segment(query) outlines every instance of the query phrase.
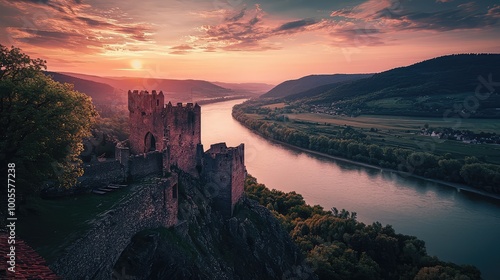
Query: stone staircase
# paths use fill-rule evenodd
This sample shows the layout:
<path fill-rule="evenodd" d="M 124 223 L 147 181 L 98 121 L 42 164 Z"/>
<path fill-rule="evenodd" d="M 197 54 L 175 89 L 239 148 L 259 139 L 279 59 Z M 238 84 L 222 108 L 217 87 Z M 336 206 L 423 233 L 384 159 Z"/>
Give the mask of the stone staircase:
<path fill-rule="evenodd" d="M 108 193 L 112 192 L 127 186 L 128 185 L 116 184 L 111 184 L 111 183 L 104 187 L 92 190 L 92 193 L 99 195 L 104 195 Z"/>

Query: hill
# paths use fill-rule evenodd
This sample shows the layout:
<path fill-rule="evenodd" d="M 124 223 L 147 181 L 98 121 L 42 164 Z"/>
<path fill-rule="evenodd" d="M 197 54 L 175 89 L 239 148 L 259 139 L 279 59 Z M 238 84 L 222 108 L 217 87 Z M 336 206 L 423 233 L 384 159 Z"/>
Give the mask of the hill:
<path fill-rule="evenodd" d="M 260 97 L 264 98 L 280 98 L 304 92 L 317 87 L 329 84 L 332 84 L 349 81 L 370 77 L 373 74 L 334 74 L 332 75 L 311 75 L 307 76 L 294 80 L 289 80 L 282 83 L 278 85 L 272 89 Z"/>
<path fill-rule="evenodd" d="M 249 95 L 258 96 L 271 90 L 275 85 L 268 84 L 264 83 L 235 83 L 215 82 L 211 82 L 214 84 L 235 91 L 235 93 L 239 93 Z"/>
<path fill-rule="evenodd" d="M 119 99 L 121 94 L 115 90 L 116 89 L 108 84 L 85 79 L 83 79 L 55 72 L 46 72 L 46 75 L 50 76 L 56 81 L 62 83 L 69 83 L 74 85 L 75 90 L 86 94 L 92 98 L 94 104 L 99 104 L 108 103 L 115 100 Z"/>
<path fill-rule="evenodd" d="M 479 117 L 483 118 L 500 117 L 500 96 L 494 88 L 500 84 L 494 82 L 500 78 L 500 54 L 462 54 L 460 55 L 449 55 L 428 60 L 404 67 L 397 68 L 376 74 L 368 78 L 338 85 L 332 88 L 306 95 L 290 96 L 288 100 L 312 105 L 328 107 L 337 112 L 350 115 L 369 114 L 375 114 L 421 116 L 430 116 L 441 117 L 445 114 L 450 115 L 462 114 L 462 117 Z"/>
<path fill-rule="evenodd" d="M 164 79 L 157 78 L 123 77 L 101 77 L 75 73 L 63 73 L 78 78 L 107 84 L 115 88 L 123 94 L 133 89 L 140 90 L 161 90 L 168 95 L 167 100 L 174 102 L 190 102 L 204 99 L 221 97 L 235 94 L 233 90 L 225 88 L 203 80 L 186 80 Z"/>

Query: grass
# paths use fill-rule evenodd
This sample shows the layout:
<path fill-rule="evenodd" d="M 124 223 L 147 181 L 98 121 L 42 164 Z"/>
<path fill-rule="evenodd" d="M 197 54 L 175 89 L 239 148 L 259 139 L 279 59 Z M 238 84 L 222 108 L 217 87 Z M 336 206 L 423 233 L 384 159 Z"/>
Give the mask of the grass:
<path fill-rule="evenodd" d="M 22 213 L 19 219 L 17 234 L 22 238 L 42 256 L 49 262 L 53 261 L 63 252 L 66 247 L 70 245 L 87 231 L 100 214 L 105 212 L 127 197 L 133 194 L 134 186 L 129 187 L 111 192 L 105 195 L 85 194 L 55 199 L 44 199 L 37 197 L 29 197 L 25 207 L 21 208 Z"/>
<path fill-rule="evenodd" d="M 444 94 L 434 94 L 425 96 L 403 97 L 390 97 L 378 99 L 366 102 L 366 106 L 370 108 L 381 110 L 387 109 L 389 110 L 398 109 L 402 109 L 415 110 L 415 106 L 423 106 L 429 109 L 430 111 L 430 107 L 435 107 L 433 108 L 441 107 L 445 104 L 449 105 L 451 110 L 453 108 L 453 104 L 462 104 L 469 97 L 475 94 L 472 92 L 462 92 L 464 93 Z"/>
<path fill-rule="evenodd" d="M 486 162 L 500 165 L 500 145 L 484 144 L 474 145 L 451 140 L 443 140 L 427 136 L 419 135 L 421 129 L 426 122 L 431 127 L 451 127 L 450 123 L 440 118 L 404 117 L 385 116 L 375 115 L 366 115 L 357 117 L 337 116 L 333 116 L 324 114 L 302 113 L 300 114 L 287 114 L 291 122 L 278 122 L 278 124 L 285 125 L 294 128 L 312 135 L 317 135 L 334 136 L 344 129 L 344 125 L 350 126 L 361 131 L 370 137 L 372 143 L 382 146 L 398 147 L 411 149 L 417 151 L 427 152 L 439 155 L 450 154 L 455 158 L 462 159 L 466 156 L 473 156 L 486 158 Z M 463 119 L 460 127 L 454 129 L 464 129 L 476 132 L 493 132 L 500 133 L 500 123 L 498 120 L 484 119 Z M 250 117 L 262 119 L 262 115 L 248 114 Z M 370 131 L 371 127 L 377 131 Z"/>
<path fill-rule="evenodd" d="M 274 109 L 278 108 L 276 109 L 281 109 L 285 107 L 286 105 L 286 104 L 282 102 L 283 103 L 276 103 L 263 106 L 261 107 L 263 108 Z"/>
<path fill-rule="evenodd" d="M 412 100 L 404 99 L 400 97 L 394 97 L 392 98 L 387 98 L 374 101 L 367 102 L 367 105 L 371 107 L 385 108 L 394 109 L 404 109 L 409 108 L 412 106 L 413 102 Z"/>
<path fill-rule="evenodd" d="M 418 130 L 423 127 L 426 123 L 431 127 L 451 127 L 457 130 L 470 130 L 476 132 L 493 132 L 500 133 L 500 121 L 497 119 L 452 119 L 436 118 L 416 117 L 394 116 L 372 115 L 364 115 L 356 117 L 340 116 L 335 116 L 323 114 L 303 113 L 299 114 L 289 114 L 288 116 L 290 120 L 299 120 L 313 122 L 325 123 L 339 125 L 346 125 L 359 128 L 372 128 L 398 130 Z"/>

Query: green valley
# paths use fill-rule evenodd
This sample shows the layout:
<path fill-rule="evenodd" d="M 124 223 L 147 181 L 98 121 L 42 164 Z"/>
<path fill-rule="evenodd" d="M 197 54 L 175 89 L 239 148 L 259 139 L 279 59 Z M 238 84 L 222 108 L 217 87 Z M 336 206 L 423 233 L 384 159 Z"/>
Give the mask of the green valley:
<path fill-rule="evenodd" d="M 484 191 L 496 193 L 500 192 L 500 96 L 496 89 L 500 84 L 494 81 L 500 77 L 497 65 L 500 61 L 500 55 L 488 54 L 470 54 L 445 56 L 375 74 L 369 77 L 311 88 L 311 83 L 307 83 L 308 88 L 304 92 L 279 98 L 262 98 L 248 101 L 233 108 L 233 117 L 247 127 L 268 138 L 313 151 L 434 179 L 471 186 Z"/>

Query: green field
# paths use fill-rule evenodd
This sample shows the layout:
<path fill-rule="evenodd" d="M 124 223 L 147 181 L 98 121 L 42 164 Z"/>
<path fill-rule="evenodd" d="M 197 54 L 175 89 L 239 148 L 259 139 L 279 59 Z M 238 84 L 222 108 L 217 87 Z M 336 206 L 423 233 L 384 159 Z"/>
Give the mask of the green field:
<path fill-rule="evenodd" d="M 297 120 L 326 123 L 338 125 L 346 125 L 359 128 L 372 128 L 396 130 L 419 130 L 426 124 L 433 128 L 442 127 L 450 127 L 456 130 L 470 130 L 476 132 L 481 132 L 500 133 L 500 120 L 496 119 L 454 119 L 434 118 L 416 117 L 394 116 L 370 115 L 364 115 L 356 117 L 340 116 L 335 116 L 323 114 L 303 113 L 301 114 L 289 114 L 288 116 L 290 120 Z"/>
<path fill-rule="evenodd" d="M 262 107 L 262 108 L 275 109 L 281 109 L 285 107 L 287 105 L 283 102 L 279 103 L 276 103 L 263 106 Z"/>
<path fill-rule="evenodd" d="M 456 122 L 452 123 L 441 118 L 403 117 L 372 115 L 367 115 L 355 117 L 339 116 L 333 116 L 324 114 L 302 113 L 300 114 L 287 114 L 290 121 L 286 122 L 276 122 L 282 125 L 286 125 L 312 135 L 336 136 L 347 126 L 359 130 L 368 136 L 371 143 L 383 146 L 397 147 L 432 153 L 438 155 L 451 154 L 453 158 L 462 159 L 466 156 L 473 156 L 480 157 L 487 162 L 496 164 L 500 164 L 500 145 L 490 144 L 467 144 L 459 141 L 439 139 L 434 137 L 420 135 L 420 130 L 426 123 L 431 127 L 452 127 Z M 460 126 L 455 127 L 456 130 L 470 130 L 476 132 L 491 132 L 500 133 L 500 122 L 497 120 L 485 119 L 462 119 Z M 251 114 L 247 115 L 253 118 L 263 119 L 263 115 Z"/>

